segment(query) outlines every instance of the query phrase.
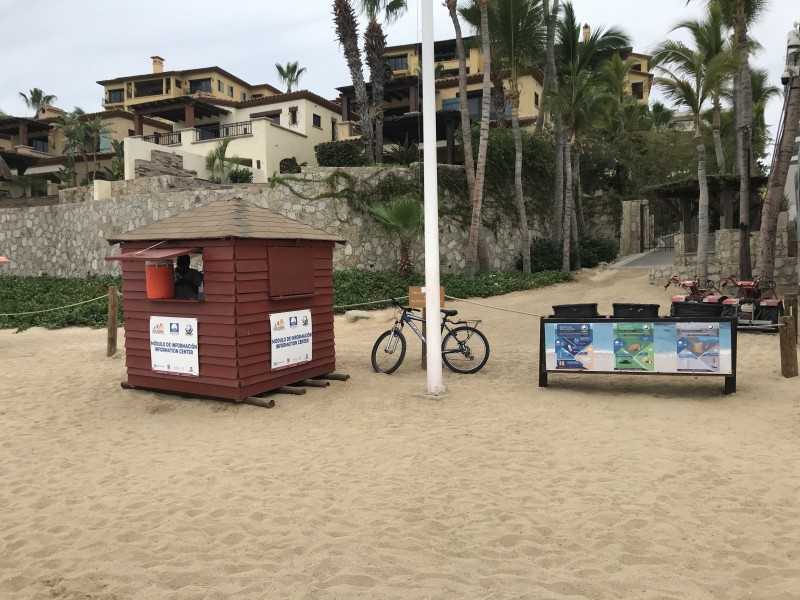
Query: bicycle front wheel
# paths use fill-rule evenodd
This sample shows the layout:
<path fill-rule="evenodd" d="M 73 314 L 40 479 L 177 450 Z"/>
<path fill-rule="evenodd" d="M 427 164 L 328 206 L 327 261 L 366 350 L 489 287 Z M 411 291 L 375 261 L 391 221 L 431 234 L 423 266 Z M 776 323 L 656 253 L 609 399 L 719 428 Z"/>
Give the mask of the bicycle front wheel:
<path fill-rule="evenodd" d="M 442 342 L 442 358 L 447 367 L 457 373 L 468 374 L 477 373 L 488 361 L 490 350 L 488 341 L 483 333 L 473 327 L 463 326 L 451 330 Z"/>
<path fill-rule="evenodd" d="M 388 374 L 392 373 L 399 368 L 404 359 L 406 351 L 406 341 L 402 332 L 398 329 L 393 329 L 385 332 L 378 338 L 372 350 L 371 360 L 373 368 L 376 372 Z"/>

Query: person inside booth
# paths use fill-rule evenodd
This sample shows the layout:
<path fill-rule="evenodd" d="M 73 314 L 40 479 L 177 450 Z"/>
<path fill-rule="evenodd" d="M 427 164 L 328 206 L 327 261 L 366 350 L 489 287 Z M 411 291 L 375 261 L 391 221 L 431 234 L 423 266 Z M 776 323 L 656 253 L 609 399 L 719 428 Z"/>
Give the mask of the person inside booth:
<path fill-rule="evenodd" d="M 177 266 L 174 272 L 175 279 L 174 284 L 174 298 L 183 299 L 197 299 L 203 282 L 203 276 L 201 272 L 190 267 L 190 256 L 185 254 L 177 257 Z"/>

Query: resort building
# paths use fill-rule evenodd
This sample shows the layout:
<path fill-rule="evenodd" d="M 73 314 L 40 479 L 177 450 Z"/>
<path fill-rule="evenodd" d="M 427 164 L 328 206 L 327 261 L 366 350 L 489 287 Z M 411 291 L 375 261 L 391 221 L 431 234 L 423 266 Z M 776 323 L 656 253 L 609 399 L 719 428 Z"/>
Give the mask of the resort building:
<path fill-rule="evenodd" d="M 410 140 L 418 140 L 422 92 L 421 77 L 421 43 L 388 46 L 385 52 L 393 77 L 386 85 L 384 97 L 384 138 L 387 143 L 402 143 L 407 135 Z M 451 144 L 447 139 L 461 122 L 444 113 L 460 110 L 458 73 L 459 69 L 456 42 L 455 38 L 434 42 L 434 60 L 437 71 L 435 86 L 437 118 L 437 134 L 440 162 L 450 162 Z M 483 57 L 477 36 L 464 38 L 466 49 L 467 93 L 470 116 L 473 121 L 479 121 L 482 99 Z M 532 72 L 518 76 L 520 95 L 519 119 L 522 127 L 529 127 L 534 123 L 541 108 L 543 72 L 535 68 Z M 631 67 L 626 77 L 627 92 L 644 104 L 648 103 L 653 74 L 649 72 L 650 56 L 633 52 L 631 48 L 626 48 L 621 55 L 622 60 L 631 60 Z M 360 135 L 353 85 L 339 87 L 341 108 L 340 139 L 355 139 Z M 496 119 L 494 102 L 490 102 L 490 120 Z M 510 108 L 506 100 L 506 117 L 510 118 Z M 584 27 L 584 35 L 588 35 L 588 28 Z"/>

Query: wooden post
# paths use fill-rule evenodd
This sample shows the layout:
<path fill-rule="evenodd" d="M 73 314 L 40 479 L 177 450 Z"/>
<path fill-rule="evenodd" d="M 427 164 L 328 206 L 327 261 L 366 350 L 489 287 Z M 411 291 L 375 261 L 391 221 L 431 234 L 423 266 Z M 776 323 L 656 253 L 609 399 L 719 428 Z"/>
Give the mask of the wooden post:
<path fill-rule="evenodd" d="M 784 314 L 793 317 L 795 326 L 795 335 L 797 335 L 797 329 L 800 324 L 800 316 L 798 313 L 798 294 L 786 294 L 784 298 Z"/>
<path fill-rule="evenodd" d="M 780 318 L 779 328 L 780 344 L 781 371 L 783 376 L 787 378 L 798 377 L 797 339 L 795 331 L 794 318 L 791 316 L 785 316 Z"/>
<path fill-rule="evenodd" d="M 118 314 L 118 291 L 116 286 L 109 286 L 108 292 L 107 345 L 107 357 L 113 356 L 117 351 Z"/>

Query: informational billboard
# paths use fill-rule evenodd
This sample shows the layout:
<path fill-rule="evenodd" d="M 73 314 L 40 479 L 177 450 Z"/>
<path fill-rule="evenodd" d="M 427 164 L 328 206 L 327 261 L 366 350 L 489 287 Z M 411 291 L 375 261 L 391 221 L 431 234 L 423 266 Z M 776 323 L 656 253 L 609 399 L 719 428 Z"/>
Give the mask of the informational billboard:
<path fill-rule="evenodd" d="M 312 361 L 312 330 L 311 311 L 307 309 L 294 311 L 270 314 L 271 346 L 271 370 L 277 370 Z"/>
<path fill-rule="evenodd" d="M 199 360 L 197 322 L 197 318 L 150 316 L 150 327 L 151 369 L 156 372 L 187 376 L 199 376 Z"/>
<path fill-rule="evenodd" d="M 682 373 L 724 375 L 733 375 L 731 322 L 638 322 L 609 320 L 605 322 L 544 323 L 545 367 L 547 371 L 644 372 L 669 374 Z"/>

